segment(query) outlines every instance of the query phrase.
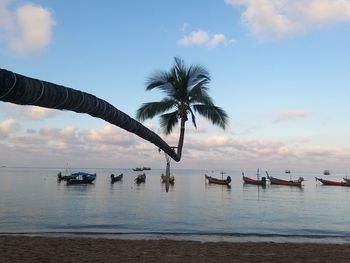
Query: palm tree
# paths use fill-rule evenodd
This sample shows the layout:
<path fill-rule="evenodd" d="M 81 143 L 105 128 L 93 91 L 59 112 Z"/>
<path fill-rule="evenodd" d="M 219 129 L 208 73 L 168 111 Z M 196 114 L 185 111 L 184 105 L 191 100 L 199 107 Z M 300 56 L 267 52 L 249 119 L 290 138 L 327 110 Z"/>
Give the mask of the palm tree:
<path fill-rule="evenodd" d="M 158 89 L 166 94 L 165 98 L 158 102 L 154 102 L 144 103 L 137 111 L 136 118 L 141 121 L 160 115 L 160 126 L 163 132 L 168 135 L 172 132 L 174 127 L 180 122 L 180 134 L 178 143 L 177 150 L 177 160 L 181 160 L 185 131 L 185 124 L 190 114 L 193 125 L 197 128 L 195 112 L 211 121 L 213 124 L 225 129 L 228 122 L 228 117 L 225 111 L 219 107 L 215 106 L 211 98 L 208 93 L 208 85 L 210 81 L 210 77 L 208 72 L 204 67 L 197 65 L 186 67 L 182 59 L 175 57 L 175 63 L 169 71 L 159 71 L 150 76 L 147 82 L 146 90 Z M 170 160 L 167 159 L 166 176 L 170 176 Z"/>
<path fill-rule="evenodd" d="M 21 105 L 33 105 L 53 109 L 73 111 L 79 113 L 85 113 L 104 120 L 138 136 L 154 144 L 165 152 L 175 160 L 179 161 L 176 152 L 163 140 L 155 133 L 137 121 L 107 102 L 91 94 L 45 81 L 35 79 L 2 69 L 0 69 L 0 101 L 8 102 Z"/>

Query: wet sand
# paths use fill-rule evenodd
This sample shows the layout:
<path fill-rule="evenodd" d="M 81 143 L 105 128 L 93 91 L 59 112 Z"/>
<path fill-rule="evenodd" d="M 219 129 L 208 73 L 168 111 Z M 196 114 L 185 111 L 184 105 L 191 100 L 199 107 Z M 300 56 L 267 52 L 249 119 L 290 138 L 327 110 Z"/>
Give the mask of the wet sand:
<path fill-rule="evenodd" d="M 262 242 L 257 243 L 251 242 L 240 243 L 222 242 L 208 242 L 186 241 L 162 240 L 132 240 L 89 238 L 38 237 L 16 236 L 0 236 L 0 262 L 273 262 L 349 262 L 350 256 L 350 244 L 306 244 L 284 243 Z"/>

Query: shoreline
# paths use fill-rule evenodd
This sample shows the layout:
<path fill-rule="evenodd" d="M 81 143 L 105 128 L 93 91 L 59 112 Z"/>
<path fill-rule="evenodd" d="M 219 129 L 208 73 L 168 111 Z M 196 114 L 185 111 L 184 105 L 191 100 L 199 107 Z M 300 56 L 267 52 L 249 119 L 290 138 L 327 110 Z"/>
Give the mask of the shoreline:
<path fill-rule="evenodd" d="M 259 234 L 241 234 L 243 233 L 231 234 L 215 233 L 211 234 L 173 233 L 119 233 L 97 232 L 0 232 L 0 237 L 27 237 L 60 238 L 86 238 L 97 239 L 120 240 L 164 240 L 205 242 L 216 243 L 220 242 L 235 243 L 279 243 L 302 244 L 331 244 L 350 245 L 350 237 L 345 236 L 323 235 L 297 235 Z"/>
<path fill-rule="evenodd" d="M 221 242 L 181 241 L 165 239 L 151 240 L 114 239 L 83 237 L 55 237 L 33 236 L 35 237 L 24 236 L 2 235 L 0 238 L 0 261 L 3 262 L 337 262 L 346 262 L 350 256 L 350 244 L 328 244 L 294 243 L 256 242 Z"/>

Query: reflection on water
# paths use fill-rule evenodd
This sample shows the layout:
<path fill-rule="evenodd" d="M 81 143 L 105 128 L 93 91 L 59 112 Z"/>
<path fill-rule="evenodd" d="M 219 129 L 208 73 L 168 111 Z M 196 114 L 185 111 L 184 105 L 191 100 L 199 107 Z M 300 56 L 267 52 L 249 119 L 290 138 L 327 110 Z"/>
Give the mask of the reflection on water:
<path fill-rule="evenodd" d="M 84 191 L 93 190 L 91 189 L 95 187 L 95 184 L 85 184 L 67 185 L 68 184 L 64 181 L 60 181 L 62 182 L 57 182 L 57 190 L 60 191 Z"/>
<path fill-rule="evenodd" d="M 188 170 L 176 170 L 175 184 L 170 186 L 168 194 L 160 178 L 161 170 L 147 171 L 146 183 L 136 184 L 134 180 L 136 174 L 130 169 L 99 169 L 87 171 L 97 173 L 96 181 L 90 185 L 67 185 L 64 181 L 56 182 L 57 169 L 19 169 L 1 168 L 0 173 L 1 178 L 0 191 L 0 232 L 63 232 L 116 233 L 140 233 L 222 235 L 252 235 L 259 236 L 282 235 L 350 237 L 350 230 L 347 226 L 350 219 L 350 188 L 317 185 L 312 174 L 298 174 L 306 179 L 303 187 L 297 187 L 274 185 L 260 186 L 243 184 L 240 172 L 226 171 L 232 179 L 231 186 L 210 184 L 205 181 L 204 174 L 208 171 Z M 110 184 L 110 173 L 125 175 L 121 181 Z M 284 174 L 274 174 L 282 179 Z"/>

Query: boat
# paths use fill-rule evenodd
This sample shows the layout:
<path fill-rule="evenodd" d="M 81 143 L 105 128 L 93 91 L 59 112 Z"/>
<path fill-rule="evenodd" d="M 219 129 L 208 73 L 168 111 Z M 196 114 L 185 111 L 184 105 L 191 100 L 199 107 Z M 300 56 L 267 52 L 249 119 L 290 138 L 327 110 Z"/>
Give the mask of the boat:
<path fill-rule="evenodd" d="M 110 175 L 111 179 L 111 184 L 113 184 L 115 182 L 121 181 L 123 177 L 123 173 L 119 174 L 118 176 L 116 176 L 113 174 Z"/>
<path fill-rule="evenodd" d="M 137 184 L 144 183 L 146 179 L 146 174 L 144 173 L 142 174 L 138 174 L 135 179 L 135 181 Z"/>
<path fill-rule="evenodd" d="M 231 181 L 231 177 L 229 176 L 228 175 L 226 179 L 219 179 L 209 176 L 206 174 L 205 173 L 205 178 L 207 179 L 209 183 L 224 185 L 229 185 Z M 223 172 L 221 172 L 223 178 Z"/>
<path fill-rule="evenodd" d="M 62 172 L 59 172 L 57 175 L 57 179 L 59 182 L 62 181 L 67 181 L 71 179 L 75 179 L 78 175 L 79 174 L 75 173 L 68 175 L 62 175 Z"/>
<path fill-rule="evenodd" d="M 349 182 L 350 184 L 350 178 L 344 178 L 342 179 L 346 182 Z"/>
<path fill-rule="evenodd" d="M 347 181 L 339 181 L 327 180 L 320 178 L 315 177 L 316 181 L 320 181 L 323 185 L 332 186 L 341 186 L 350 187 L 350 182 L 346 180 Z"/>
<path fill-rule="evenodd" d="M 138 171 L 151 170 L 151 168 L 149 167 L 137 167 L 132 170 L 134 171 Z"/>
<path fill-rule="evenodd" d="M 244 172 L 242 172 L 242 177 L 245 184 L 250 184 L 257 185 L 266 186 L 266 177 L 262 177 L 260 181 L 259 176 L 259 168 L 257 171 L 257 179 L 250 178 L 244 175 Z"/>
<path fill-rule="evenodd" d="M 289 170 L 285 170 L 286 175 L 287 174 L 290 174 L 292 172 Z"/>
<path fill-rule="evenodd" d="M 92 174 L 84 172 L 79 172 L 69 175 L 73 178 L 67 180 L 67 185 L 87 184 L 92 184 L 93 182 L 96 178 L 96 173 L 94 174 Z"/>
<path fill-rule="evenodd" d="M 304 178 L 300 176 L 298 180 L 286 180 L 277 178 L 270 176 L 269 175 L 267 171 L 266 172 L 267 176 L 270 181 L 271 184 L 279 185 L 296 186 L 301 187 L 304 180 Z"/>
<path fill-rule="evenodd" d="M 58 172 L 57 176 L 57 180 L 58 182 L 71 180 L 72 179 L 76 179 L 80 174 L 80 172 L 76 173 L 74 173 L 67 175 L 68 171 L 66 171 L 66 175 L 62 175 L 62 172 Z"/>
<path fill-rule="evenodd" d="M 170 176 L 169 177 L 169 184 L 170 184 L 174 185 L 175 179 L 176 178 L 172 175 Z M 162 183 L 166 183 L 167 177 L 166 175 L 162 174 L 161 177 Z"/>
<path fill-rule="evenodd" d="M 328 170 L 324 170 L 323 174 L 326 175 L 330 175 L 330 171 Z"/>

